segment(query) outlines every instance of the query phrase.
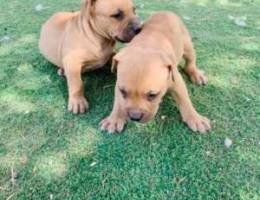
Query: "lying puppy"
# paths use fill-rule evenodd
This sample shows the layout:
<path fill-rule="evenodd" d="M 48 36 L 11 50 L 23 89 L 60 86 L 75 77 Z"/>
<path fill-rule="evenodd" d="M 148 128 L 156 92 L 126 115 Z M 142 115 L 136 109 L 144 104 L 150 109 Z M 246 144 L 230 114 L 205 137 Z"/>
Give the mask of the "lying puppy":
<path fill-rule="evenodd" d="M 194 83 L 201 85 L 207 83 L 207 79 L 203 72 L 197 68 L 196 63 L 195 51 L 189 34 L 183 23 L 175 14 L 168 12 L 162 12 L 152 16 L 144 25 L 142 30 L 132 41 L 129 45 L 117 54 L 114 58 L 112 69 L 117 68 L 117 74 L 118 78 L 116 83 L 114 108 L 110 116 L 103 120 L 100 125 L 102 130 L 106 130 L 110 133 L 122 131 L 128 119 L 144 123 L 150 121 L 156 114 L 163 96 L 169 91 L 177 103 L 183 120 L 194 132 L 204 133 L 211 129 L 210 121 L 205 117 L 201 116 L 194 108 L 190 99 L 188 93 L 185 83 L 177 67 L 183 57 L 186 61 L 186 66 L 185 71 Z"/>
<path fill-rule="evenodd" d="M 129 42 L 141 29 L 141 25 L 135 13 L 135 9 L 132 0 L 84 0 L 82 6 L 81 11 L 74 13 L 67 12 L 54 14 L 43 26 L 42 29 L 39 44 L 39 48 L 42 54 L 51 62 L 63 70 L 66 76 L 69 90 L 69 97 L 68 110 L 76 114 L 79 113 L 84 113 L 88 108 L 88 103 L 84 95 L 83 83 L 81 79 L 81 73 L 101 67 L 112 57 L 114 45 L 116 40 L 124 42 Z"/>

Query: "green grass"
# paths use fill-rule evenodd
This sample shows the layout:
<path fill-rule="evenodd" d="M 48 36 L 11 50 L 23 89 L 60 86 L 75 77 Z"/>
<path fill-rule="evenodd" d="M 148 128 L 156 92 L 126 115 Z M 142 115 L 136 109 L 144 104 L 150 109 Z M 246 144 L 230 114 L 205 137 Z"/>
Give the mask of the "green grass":
<path fill-rule="evenodd" d="M 14 0 L 10 1 L 0 0 L 0 38 L 6 35 L 10 36 L 10 40 L 0 44 L 0 199 L 146 199 L 185 199 L 190 200 L 209 199 L 260 200 L 260 194 L 260 38 L 260 0 L 152 0 L 137 0 L 138 12 L 143 19 L 147 18 L 152 12 L 162 10 L 171 10 L 186 18 L 186 23 L 194 39 L 198 57 L 198 65 L 208 73 L 209 83 L 206 87 L 197 87 L 187 81 L 192 100 L 197 109 L 214 121 L 214 130 L 208 135 L 195 135 L 182 123 L 176 107 L 169 97 L 166 98 L 155 120 L 145 125 L 130 123 L 122 135 L 107 135 L 99 130 L 98 122 L 109 113 L 112 107 L 115 76 L 106 69 L 91 73 L 84 77 L 87 94 L 91 108 L 86 115 L 74 116 L 66 111 L 67 97 L 66 80 L 57 76 L 55 68 L 40 55 L 37 48 L 37 42 L 41 24 L 54 12 L 64 10 L 77 10 L 80 1 L 60 0 Z M 228 15 L 237 16 L 247 15 L 247 27 L 241 28 L 228 19 Z M 38 3 L 42 3 L 49 8 L 37 13 L 34 8 Z M 232 148 L 226 149 L 223 142 L 227 137 L 233 140 Z M 11 180 L 12 169 L 17 175 Z M 163 121 L 161 116 L 167 116 Z"/>

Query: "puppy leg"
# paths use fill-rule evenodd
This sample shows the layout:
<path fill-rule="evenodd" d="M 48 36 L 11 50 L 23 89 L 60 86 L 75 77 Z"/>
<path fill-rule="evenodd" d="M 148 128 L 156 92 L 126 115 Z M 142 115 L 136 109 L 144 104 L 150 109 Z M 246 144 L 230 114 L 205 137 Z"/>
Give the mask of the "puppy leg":
<path fill-rule="evenodd" d="M 191 101 L 184 81 L 182 77 L 177 68 L 178 67 L 174 67 L 173 72 L 174 81 L 173 82 L 170 88 L 170 92 L 171 94 L 174 98 L 180 111 L 183 120 L 189 127 L 191 129 L 195 132 L 205 133 L 209 130 L 211 129 L 210 121 L 205 117 L 200 115 L 195 109 L 193 106 Z"/>
<path fill-rule="evenodd" d="M 77 58 L 71 57 L 66 57 L 63 62 L 65 73 L 67 80 L 68 87 L 69 93 L 69 98 L 68 109 L 69 111 L 75 113 L 73 114 L 84 113 L 88 108 L 88 103 L 85 97 L 84 96 L 84 91 L 83 82 L 81 78 L 82 63 Z"/>
<path fill-rule="evenodd" d="M 184 43 L 184 58 L 186 61 L 186 66 L 184 70 L 187 73 L 194 84 L 203 85 L 207 84 L 208 80 L 206 76 L 205 75 L 204 71 L 200 70 L 196 65 L 196 54 L 194 49 L 193 44 L 189 35 L 187 36 L 185 36 Z"/>
<path fill-rule="evenodd" d="M 119 92 L 117 87 L 116 85 L 115 94 L 115 98 L 114 105 L 113 109 L 111 113 L 107 118 L 103 119 L 100 123 L 101 130 L 106 131 L 109 133 L 120 132 L 122 132 L 127 121 L 127 118 L 123 112 L 120 106 L 119 101 Z"/>

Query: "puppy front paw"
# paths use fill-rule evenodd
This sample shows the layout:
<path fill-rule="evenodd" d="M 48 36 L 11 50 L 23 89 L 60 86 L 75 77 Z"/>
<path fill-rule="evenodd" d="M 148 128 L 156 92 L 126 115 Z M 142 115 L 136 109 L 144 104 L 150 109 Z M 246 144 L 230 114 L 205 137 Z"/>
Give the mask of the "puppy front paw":
<path fill-rule="evenodd" d="M 204 85 L 206 85 L 208 81 L 207 77 L 206 76 L 204 71 L 200 70 L 196 70 L 196 71 L 191 73 L 190 76 L 191 79 L 193 83 L 199 85 L 199 86 Z"/>
<path fill-rule="evenodd" d="M 83 96 L 79 96 L 81 97 L 71 97 L 69 98 L 68 109 L 69 111 L 75 114 L 84 113 L 88 110 L 89 106 L 89 105 L 85 97 Z"/>
<path fill-rule="evenodd" d="M 104 119 L 100 122 L 100 126 L 101 130 L 106 131 L 111 134 L 117 132 L 119 133 L 122 132 L 126 123 L 126 120 L 122 118 L 119 118 L 110 116 Z"/>
<path fill-rule="evenodd" d="M 188 126 L 192 131 L 201 133 L 203 134 L 211 130 L 211 123 L 209 119 L 205 117 L 200 115 L 201 114 L 196 113 L 189 116 L 185 119 L 183 120 Z"/>

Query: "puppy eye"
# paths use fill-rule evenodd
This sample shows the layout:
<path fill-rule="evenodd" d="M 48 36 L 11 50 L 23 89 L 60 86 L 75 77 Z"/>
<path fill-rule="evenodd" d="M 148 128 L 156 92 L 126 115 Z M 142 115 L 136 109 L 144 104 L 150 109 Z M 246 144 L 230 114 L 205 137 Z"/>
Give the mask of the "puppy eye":
<path fill-rule="evenodd" d="M 124 89 L 120 89 L 121 95 L 122 93 L 123 98 L 127 98 L 128 94 Z"/>
<path fill-rule="evenodd" d="M 124 16 L 124 13 L 121 11 L 120 11 L 116 13 L 111 15 L 112 18 L 119 20 L 123 20 Z"/>
<path fill-rule="evenodd" d="M 151 92 L 147 94 L 147 99 L 148 101 L 152 101 L 156 99 L 159 94 L 160 93 L 153 93 Z"/>

